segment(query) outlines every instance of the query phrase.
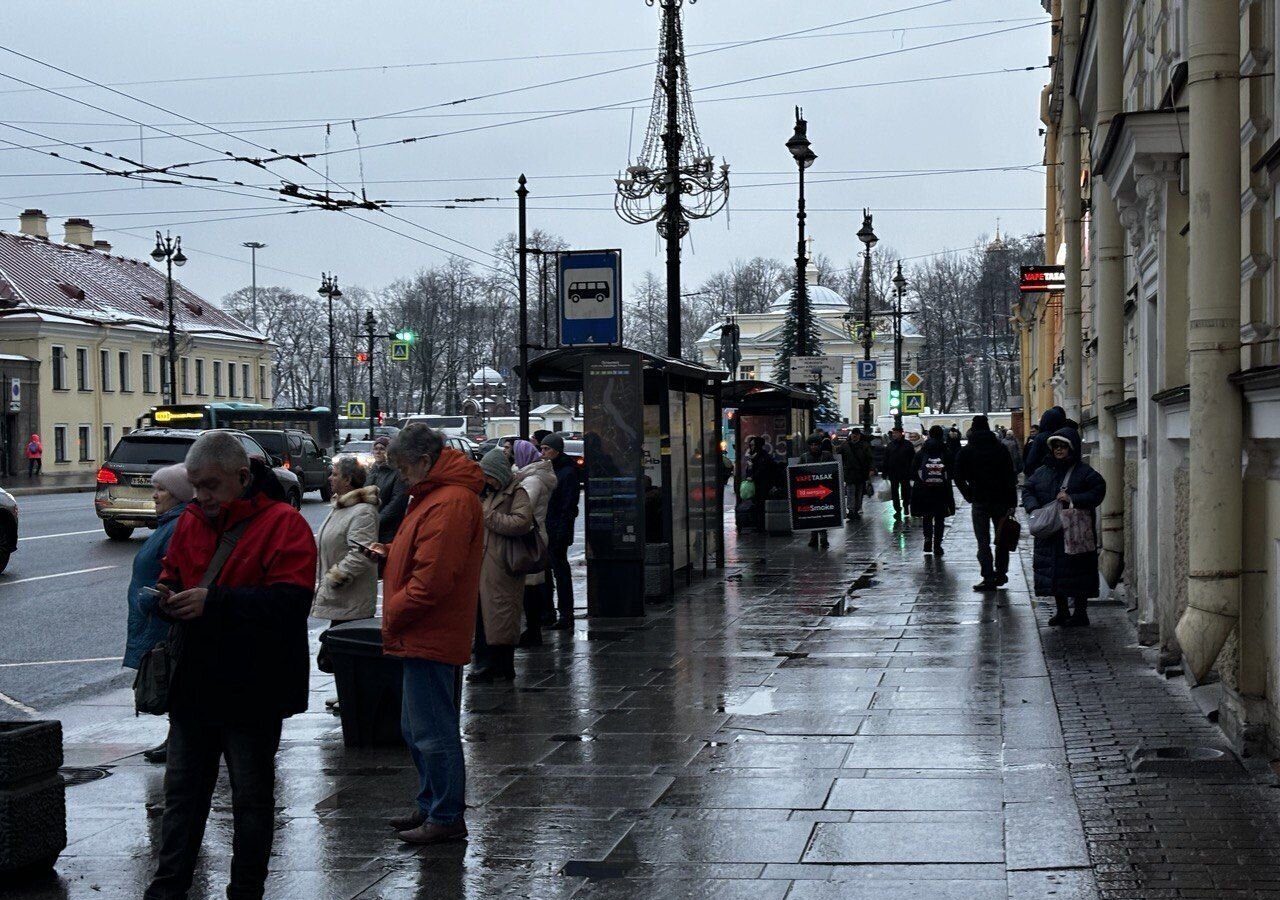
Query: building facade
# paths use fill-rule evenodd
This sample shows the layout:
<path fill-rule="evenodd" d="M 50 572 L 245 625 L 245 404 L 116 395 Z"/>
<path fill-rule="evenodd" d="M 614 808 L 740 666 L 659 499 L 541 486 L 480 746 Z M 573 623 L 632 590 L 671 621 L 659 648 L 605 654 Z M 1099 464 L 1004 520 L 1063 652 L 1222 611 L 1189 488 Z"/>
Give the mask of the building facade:
<path fill-rule="evenodd" d="M 92 225 L 84 219 L 68 219 L 63 242 L 49 240 L 46 217 L 38 209 L 23 212 L 19 233 L 0 232 L 0 378 L 12 394 L 12 378 L 19 379 L 19 400 L 8 405 L 4 427 L 0 431 L 0 455 L 8 471 L 17 471 L 30 432 L 42 435 L 45 472 L 91 475 L 110 453 L 118 438 L 134 428 L 139 415 L 166 401 L 168 386 L 168 316 L 165 271 L 147 263 L 112 255 L 110 245 L 93 239 Z M 242 401 L 272 405 L 271 348 L 265 337 L 174 281 L 179 403 Z"/>
<path fill-rule="evenodd" d="M 1064 293 L 1039 296 L 1023 314 L 1028 399 L 1036 414 L 1057 403 L 1082 424 L 1090 461 L 1109 481 L 1101 515 L 1102 575 L 1131 607 L 1140 641 L 1160 647 L 1161 666 L 1183 665 L 1192 681 L 1221 683 L 1219 723 L 1239 747 L 1280 744 L 1280 331 L 1280 291 L 1273 262 L 1280 251 L 1276 182 L 1280 175 L 1280 97 L 1273 72 L 1278 27 L 1275 0 L 1053 0 L 1045 6 L 1061 23 L 1052 45 L 1052 78 L 1041 105 L 1046 137 L 1046 261 L 1065 265 Z"/>

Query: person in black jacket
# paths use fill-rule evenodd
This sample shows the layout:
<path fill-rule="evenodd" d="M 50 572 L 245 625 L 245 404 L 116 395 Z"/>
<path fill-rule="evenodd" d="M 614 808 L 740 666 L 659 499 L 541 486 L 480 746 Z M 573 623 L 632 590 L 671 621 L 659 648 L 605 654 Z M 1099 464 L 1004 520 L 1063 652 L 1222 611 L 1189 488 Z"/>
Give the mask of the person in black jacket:
<path fill-rule="evenodd" d="M 838 451 L 842 464 L 847 500 L 847 515 L 850 520 L 861 515 L 865 490 L 873 465 L 873 456 L 869 441 L 865 439 L 861 428 L 852 428 L 847 439 L 840 447 Z"/>
<path fill-rule="evenodd" d="M 397 470 L 387 463 L 386 449 L 390 442 L 390 437 L 382 436 L 375 440 L 373 450 L 374 462 L 368 471 L 368 482 L 378 488 L 379 496 L 378 529 L 378 543 L 390 543 L 406 513 L 409 499 L 408 489 Z"/>
<path fill-rule="evenodd" d="M 1099 596 L 1098 551 L 1075 554 L 1066 554 L 1064 533 L 1059 531 L 1052 535 L 1034 538 L 1033 562 L 1035 595 L 1055 597 L 1056 613 L 1048 621 L 1053 626 L 1088 626 L 1087 600 Z M 1104 499 L 1107 487 L 1103 477 L 1080 459 L 1080 437 L 1075 429 L 1064 427 L 1045 439 L 1051 453 L 1044 464 L 1032 474 L 1023 487 L 1023 507 L 1029 512 L 1058 502 L 1065 508 L 1094 511 Z M 1068 608 L 1068 598 L 1074 598 L 1074 614 Z"/>
<path fill-rule="evenodd" d="M 551 593 L 553 581 L 559 616 L 551 627 L 562 630 L 571 629 L 574 615 L 574 601 L 571 569 L 568 560 L 568 551 L 573 542 L 575 522 L 578 514 L 580 482 L 576 461 L 564 454 L 564 440 L 558 434 L 548 434 L 541 439 L 542 458 L 551 460 L 557 483 L 548 506 L 546 524 L 551 577 L 546 580 L 547 590 Z"/>
<path fill-rule="evenodd" d="M 1049 454 L 1047 443 L 1048 439 L 1067 424 L 1067 417 L 1064 408 L 1055 405 L 1043 413 L 1038 428 L 1038 432 L 1028 448 L 1024 462 L 1024 472 L 1029 479 L 1040 466 L 1045 463 Z"/>
<path fill-rule="evenodd" d="M 894 427 L 890 433 L 891 439 L 885 450 L 882 466 L 882 473 L 889 482 L 892 501 L 896 519 L 900 519 L 904 510 L 910 515 L 911 495 L 911 478 L 916 452 L 910 442 L 906 440 L 903 429 Z"/>
<path fill-rule="evenodd" d="M 946 449 L 950 459 L 950 463 L 954 466 L 955 462 L 962 447 L 962 436 L 957 424 L 954 423 L 946 433 L 945 438 Z"/>
<path fill-rule="evenodd" d="M 994 558 L 991 550 L 992 530 L 1017 506 L 1017 483 L 1012 459 L 1007 448 L 991 431 L 987 416 L 974 416 L 968 444 L 962 448 L 956 460 L 955 482 L 963 497 L 972 504 L 972 519 L 983 580 L 973 587 L 977 591 L 992 591 L 1007 583 L 1009 552 L 997 543 Z"/>
<path fill-rule="evenodd" d="M 923 518 L 924 534 L 924 554 L 943 555 L 942 542 L 945 530 L 945 519 L 955 513 L 954 493 L 952 486 L 952 463 L 945 444 L 945 435 L 941 427 L 934 425 L 929 432 L 929 437 L 916 455 L 912 472 L 911 513 Z"/>

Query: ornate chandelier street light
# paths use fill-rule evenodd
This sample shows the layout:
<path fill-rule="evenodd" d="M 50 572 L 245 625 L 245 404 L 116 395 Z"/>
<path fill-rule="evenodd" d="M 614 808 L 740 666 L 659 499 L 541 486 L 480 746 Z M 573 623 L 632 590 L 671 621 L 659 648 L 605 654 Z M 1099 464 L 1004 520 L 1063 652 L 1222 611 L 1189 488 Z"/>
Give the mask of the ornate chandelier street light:
<path fill-rule="evenodd" d="M 680 11 L 686 0 L 645 0 L 649 6 L 659 5 L 662 11 L 659 60 L 650 117 L 642 152 L 616 182 L 615 208 L 622 219 L 631 224 L 657 223 L 658 234 L 666 241 L 668 336 L 668 357 L 681 357 L 680 240 L 688 233 L 690 220 L 709 218 L 725 207 L 729 193 L 728 163 L 717 166 L 702 141 L 694 115 L 684 51 Z"/>

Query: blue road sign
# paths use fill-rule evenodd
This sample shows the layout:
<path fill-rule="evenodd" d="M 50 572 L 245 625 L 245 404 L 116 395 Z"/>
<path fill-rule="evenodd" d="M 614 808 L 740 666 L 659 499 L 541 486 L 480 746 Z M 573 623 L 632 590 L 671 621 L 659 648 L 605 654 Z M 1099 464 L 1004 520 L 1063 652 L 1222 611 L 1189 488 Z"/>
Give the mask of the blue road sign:
<path fill-rule="evenodd" d="M 566 251 L 559 255 L 559 280 L 560 342 L 562 346 L 595 345 L 616 345 L 622 343 L 621 302 L 621 251 L 617 250 Z"/>
<path fill-rule="evenodd" d="M 857 381 L 873 381 L 877 380 L 877 360 L 856 360 Z"/>

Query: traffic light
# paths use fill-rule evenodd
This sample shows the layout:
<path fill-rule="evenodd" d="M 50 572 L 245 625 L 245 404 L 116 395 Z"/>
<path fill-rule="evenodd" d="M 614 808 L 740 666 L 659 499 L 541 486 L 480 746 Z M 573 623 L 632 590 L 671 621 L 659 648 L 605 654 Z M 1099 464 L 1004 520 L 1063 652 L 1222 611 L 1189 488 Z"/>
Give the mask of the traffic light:
<path fill-rule="evenodd" d="M 410 330 L 403 329 L 396 332 L 394 336 L 396 340 L 405 342 L 411 344 L 415 342 L 416 338 L 416 333 Z"/>
<path fill-rule="evenodd" d="M 359 351 L 355 354 L 356 362 L 362 364 L 367 364 L 370 360 L 369 354 L 367 352 Z"/>
<path fill-rule="evenodd" d="M 890 382 L 889 393 L 889 400 L 890 414 L 895 415 L 899 414 L 901 407 L 901 390 L 900 383 L 896 380 Z"/>

